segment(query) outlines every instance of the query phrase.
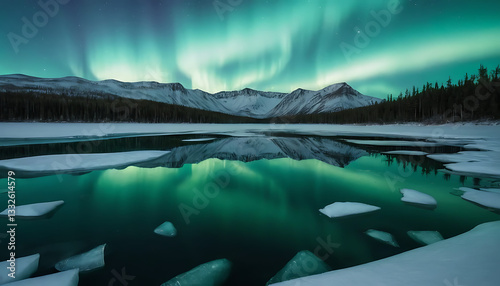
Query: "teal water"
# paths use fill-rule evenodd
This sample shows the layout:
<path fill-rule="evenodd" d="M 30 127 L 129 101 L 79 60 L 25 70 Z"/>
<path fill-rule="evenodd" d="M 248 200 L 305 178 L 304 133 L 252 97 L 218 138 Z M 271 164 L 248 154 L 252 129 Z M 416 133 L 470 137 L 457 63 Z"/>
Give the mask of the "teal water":
<path fill-rule="evenodd" d="M 152 168 L 129 167 L 119 170 L 94 171 L 81 175 L 55 175 L 43 177 L 17 179 L 17 205 L 49 201 L 64 200 L 65 204 L 49 218 L 17 221 L 17 257 L 38 253 L 42 254 L 37 275 L 53 273 L 56 262 L 104 243 L 108 244 L 105 259 L 105 268 L 80 276 L 80 285 L 111 285 L 114 273 L 124 271 L 133 278 L 127 285 L 158 285 L 202 263 L 225 257 L 234 263 L 227 285 L 263 285 L 299 251 L 308 250 L 322 256 L 327 264 L 336 269 L 360 264 L 393 255 L 420 246 L 405 234 L 410 230 L 437 230 L 446 238 L 465 232 L 484 222 L 498 220 L 500 216 L 451 194 L 455 188 L 474 185 L 474 180 L 451 175 L 446 180 L 442 173 L 426 173 L 418 166 L 402 168 L 402 163 L 388 164 L 386 155 L 372 154 L 353 161 L 343 169 L 314 159 L 298 161 L 287 158 L 246 162 L 209 159 L 197 164 L 186 164 L 179 168 L 156 167 Z M 332 220 L 317 210 L 336 201 L 349 201 L 366 203 L 382 207 L 380 211 L 366 215 Z M 411 188 L 430 194 L 438 201 L 438 207 L 432 211 L 401 203 L 400 188 Z M 363 233 L 368 229 L 376 229 L 392 233 L 402 247 L 396 248 L 377 242 Z M 171 238 L 157 235 L 152 231 L 164 221 L 171 221 L 178 230 L 178 236 Z M 4 261 L 7 257 L 6 246 L 3 240 L 0 254 Z M 6 179 L 0 179 L 0 185 L 7 185 Z M 6 206 L 7 195 L 1 194 L 4 198 Z"/>

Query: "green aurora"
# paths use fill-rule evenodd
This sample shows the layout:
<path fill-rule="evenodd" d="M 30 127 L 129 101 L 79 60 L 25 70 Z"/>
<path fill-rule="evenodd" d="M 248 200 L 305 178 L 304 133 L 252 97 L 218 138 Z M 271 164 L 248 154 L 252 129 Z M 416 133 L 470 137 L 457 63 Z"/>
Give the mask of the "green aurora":
<path fill-rule="evenodd" d="M 211 92 L 241 89 L 247 87 L 262 90 L 289 92 L 297 88 L 320 89 L 331 84 L 345 81 L 363 93 L 383 98 L 389 93 L 397 94 L 413 85 L 420 86 L 428 81 L 446 82 L 449 75 L 455 82 L 466 73 L 476 73 L 480 62 L 491 69 L 500 64 L 500 23 L 498 19 L 500 1 L 471 1 L 375 0 L 365 1 L 311 0 L 307 1 L 289 0 L 266 1 L 262 0 L 158 0 L 150 1 L 128 0 L 87 1 L 51 0 L 1 1 L 0 6 L 0 28 L 2 36 L 0 43 L 0 74 L 21 73 L 41 77 L 60 77 L 72 75 L 94 80 L 115 79 L 123 81 L 138 81 L 179 82 L 188 88 L 196 88 Z"/>

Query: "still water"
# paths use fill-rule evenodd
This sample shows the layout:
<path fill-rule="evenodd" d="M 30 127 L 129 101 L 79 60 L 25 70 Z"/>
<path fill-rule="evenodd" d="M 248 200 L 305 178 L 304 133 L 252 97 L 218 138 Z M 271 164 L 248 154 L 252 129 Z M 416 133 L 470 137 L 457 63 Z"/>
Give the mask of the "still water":
<path fill-rule="evenodd" d="M 226 285 L 263 285 L 299 251 L 308 250 L 322 257 L 333 270 L 369 262 L 421 246 L 406 235 L 408 230 L 438 230 L 445 239 L 465 232 L 481 223 L 500 219 L 499 215 L 464 200 L 455 194 L 458 187 L 489 186 L 492 180 L 451 175 L 436 171 L 443 166 L 425 157 L 391 156 L 381 154 L 379 150 L 347 144 L 339 138 L 292 137 L 224 138 L 212 136 L 206 141 L 183 141 L 184 137 L 156 137 L 107 140 L 94 145 L 93 152 L 113 152 L 139 150 L 168 150 L 173 151 L 157 159 L 114 169 L 80 171 L 68 174 L 16 172 L 17 205 L 60 200 L 66 203 L 49 217 L 17 221 L 17 257 L 40 253 L 40 264 L 37 276 L 56 272 L 54 266 L 58 261 L 107 243 L 104 268 L 80 276 L 80 285 L 122 285 L 114 279 L 117 273 L 127 273 L 129 285 L 158 285 L 203 263 L 225 257 L 234 264 Z M 331 220 L 317 210 L 337 201 L 360 202 L 381 207 L 381 211 L 359 216 Z M 76 143 L 61 143 L 10 147 L 3 147 L 1 153 L 4 159 L 63 153 L 77 148 Z M 416 189 L 432 196 L 439 202 L 436 209 L 425 209 L 401 203 L 400 188 Z M 397 248 L 378 242 L 363 233 L 370 228 L 393 233 L 401 247 Z M 174 237 L 159 236 L 152 231 L 165 221 L 171 221 L 179 233 Z M 6 241 L 2 241 L 0 253 L 3 261 L 7 259 Z M 0 185 L 7 186 L 7 181 L 3 175 Z M 453 147 L 438 151 L 457 152 Z M 2 234 L 7 221 L 2 217 Z M 8 196 L 1 194 L 3 205 Z"/>

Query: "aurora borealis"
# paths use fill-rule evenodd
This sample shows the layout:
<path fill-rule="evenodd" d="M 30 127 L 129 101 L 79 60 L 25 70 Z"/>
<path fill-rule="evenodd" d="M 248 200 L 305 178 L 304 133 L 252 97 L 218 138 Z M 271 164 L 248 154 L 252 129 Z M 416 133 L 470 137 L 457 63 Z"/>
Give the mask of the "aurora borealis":
<path fill-rule="evenodd" d="M 249 88 L 264 90 L 288 92 L 297 88 L 318 89 L 344 80 L 363 93 L 383 98 L 389 93 L 395 94 L 414 85 L 420 86 L 426 82 L 445 82 L 449 75 L 455 82 L 466 73 L 476 72 L 480 63 L 491 69 L 500 64 L 500 1 L 451 1 L 401 0 L 340 1 L 334 0 L 277 0 L 273 1 L 255 0 L 110 0 L 106 1 L 88 0 L 28 0 L 24 1 L 1 1 L 0 6 L 0 74 L 20 73 L 41 77 L 60 77 L 74 75 L 92 80 L 115 79 L 123 81 L 138 81 L 179 82 L 188 88 L 196 88 L 211 92 Z M 34 25 L 37 31 L 23 35 L 25 20 Z M 46 13 L 42 7 L 44 3 L 50 8 Z"/>

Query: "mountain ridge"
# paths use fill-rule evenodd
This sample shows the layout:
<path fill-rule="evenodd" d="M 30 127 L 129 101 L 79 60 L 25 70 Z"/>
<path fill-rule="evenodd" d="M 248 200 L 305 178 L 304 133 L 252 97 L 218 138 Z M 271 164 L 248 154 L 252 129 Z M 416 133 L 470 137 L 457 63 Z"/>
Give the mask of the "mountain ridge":
<path fill-rule="evenodd" d="M 223 91 L 212 94 L 198 89 L 187 89 L 180 83 L 161 83 L 154 81 L 124 82 L 112 79 L 93 81 L 74 76 L 70 76 L 58 78 L 42 78 L 19 74 L 0 75 L 0 91 L 12 91 L 27 90 L 44 93 L 50 91 L 57 94 L 67 94 L 77 96 L 84 96 L 94 93 L 115 95 L 123 98 L 142 99 L 224 113 L 232 115 L 256 118 L 266 118 L 304 114 L 331 112 L 374 104 L 383 100 L 361 94 L 345 82 L 334 84 L 317 91 L 300 89 L 287 93 L 261 91 L 248 88 L 232 91 Z"/>

